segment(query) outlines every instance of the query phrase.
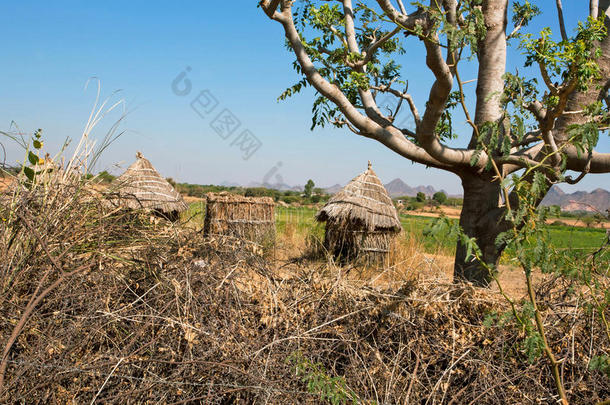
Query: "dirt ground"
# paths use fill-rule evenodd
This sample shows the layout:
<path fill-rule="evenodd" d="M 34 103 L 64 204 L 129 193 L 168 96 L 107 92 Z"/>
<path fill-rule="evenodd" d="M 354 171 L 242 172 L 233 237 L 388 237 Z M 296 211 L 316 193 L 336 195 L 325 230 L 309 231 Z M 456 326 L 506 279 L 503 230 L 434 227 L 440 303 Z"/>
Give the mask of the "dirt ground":
<path fill-rule="evenodd" d="M 3 192 L 9 185 L 13 180 L 9 178 L 0 178 L 0 192 Z"/>
<path fill-rule="evenodd" d="M 303 253 L 307 251 L 307 243 L 302 235 L 295 233 L 281 234 L 278 239 L 274 255 L 277 274 L 286 274 L 297 273 L 296 267 L 306 265 L 311 266 L 319 271 L 329 271 L 344 280 L 349 280 L 355 287 L 397 291 L 405 282 L 416 279 L 418 283 L 437 284 L 451 284 L 453 280 L 453 272 L 454 258 L 449 256 L 423 252 L 423 248 L 415 241 L 399 244 L 395 247 L 391 261 L 392 265 L 383 267 L 383 269 L 348 265 L 340 266 L 331 262 L 326 262 L 322 257 L 310 263 L 303 259 Z M 520 269 L 509 265 L 501 265 L 498 279 L 506 295 L 513 299 L 518 300 L 525 297 L 527 293 L 524 274 Z M 501 296 L 497 283 L 493 282 L 490 290 Z M 542 274 L 534 274 L 534 279 L 536 283 L 542 279 Z"/>
<path fill-rule="evenodd" d="M 452 219 L 458 219 L 461 211 L 460 208 L 452 207 L 442 206 L 439 208 L 426 208 L 419 210 L 409 211 L 405 211 L 406 214 L 428 217 L 438 217 L 443 214 Z M 558 219 L 555 218 L 547 220 L 547 223 L 552 223 L 558 221 L 563 223 L 567 226 L 587 227 L 587 225 L 581 220 L 577 218 L 564 218 Z M 605 229 L 610 229 L 610 221 L 606 221 L 598 224 L 590 224 L 590 227 Z"/>

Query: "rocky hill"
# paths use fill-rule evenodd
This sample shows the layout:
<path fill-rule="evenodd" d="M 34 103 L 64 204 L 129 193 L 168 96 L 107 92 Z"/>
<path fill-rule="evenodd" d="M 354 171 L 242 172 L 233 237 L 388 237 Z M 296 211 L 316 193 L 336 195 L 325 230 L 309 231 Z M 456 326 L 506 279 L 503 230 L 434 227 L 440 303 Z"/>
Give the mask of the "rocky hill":
<path fill-rule="evenodd" d="M 553 205 L 559 205 L 563 211 L 580 211 L 599 212 L 604 213 L 610 209 L 610 192 L 602 188 L 598 188 L 590 192 L 580 191 L 572 193 L 566 193 L 558 186 L 553 186 L 542 201 L 542 205 L 548 206 Z"/>

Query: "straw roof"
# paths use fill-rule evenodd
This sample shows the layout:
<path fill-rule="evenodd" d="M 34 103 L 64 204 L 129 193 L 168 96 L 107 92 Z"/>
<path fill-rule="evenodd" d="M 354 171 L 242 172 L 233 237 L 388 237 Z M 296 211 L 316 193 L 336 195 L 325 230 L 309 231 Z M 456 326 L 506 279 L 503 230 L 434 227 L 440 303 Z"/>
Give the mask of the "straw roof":
<path fill-rule="evenodd" d="M 401 226 L 395 207 L 384 186 L 373 170 L 369 161 L 368 168 L 365 172 L 356 177 L 340 191 L 331 198 L 315 217 L 319 221 L 331 221 L 348 226 L 359 224 L 370 231 L 377 230 L 386 230 L 400 232 Z"/>
<path fill-rule="evenodd" d="M 136 161 L 120 176 L 113 183 L 113 188 L 115 191 L 110 198 L 111 203 L 127 208 L 138 209 L 142 208 L 158 210 L 167 213 L 185 211 L 188 207 L 182 197 L 167 180 L 160 175 L 148 160 L 144 158 L 140 152 L 136 153 Z"/>
<path fill-rule="evenodd" d="M 273 198 L 269 197 L 248 197 L 223 191 L 223 192 L 214 193 L 212 192 L 206 194 L 207 200 L 210 202 L 229 203 L 244 204 L 248 204 L 267 205 L 274 206 L 275 204 Z"/>

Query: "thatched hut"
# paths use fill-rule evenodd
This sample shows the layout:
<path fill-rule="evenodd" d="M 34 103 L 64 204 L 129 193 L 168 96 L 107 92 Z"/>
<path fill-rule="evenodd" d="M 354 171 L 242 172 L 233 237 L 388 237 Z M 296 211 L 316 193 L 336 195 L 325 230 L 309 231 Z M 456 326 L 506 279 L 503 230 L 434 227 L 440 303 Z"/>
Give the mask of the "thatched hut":
<path fill-rule="evenodd" d="M 229 235 L 244 239 L 264 245 L 273 243 L 275 239 L 275 219 L 274 212 L 275 203 L 271 197 L 247 197 L 226 192 L 207 194 L 206 213 L 204 224 L 204 232 L 205 236 L 214 235 Z"/>
<path fill-rule="evenodd" d="M 369 263 L 386 263 L 396 234 L 400 232 L 401 226 L 395 207 L 384 186 L 373 170 L 370 161 L 367 170 L 349 182 L 343 189 L 333 196 L 317 214 L 316 219 L 321 222 L 326 222 L 324 246 L 329 252 L 342 261 L 362 259 Z"/>
<path fill-rule="evenodd" d="M 136 160 L 124 173 L 114 180 L 111 186 L 111 190 L 108 194 L 110 204 L 116 207 L 120 207 L 130 209 L 145 209 L 172 220 L 178 219 L 179 213 L 189 208 L 181 196 L 168 181 L 159 174 L 148 160 L 144 158 L 139 151 L 136 155 Z"/>

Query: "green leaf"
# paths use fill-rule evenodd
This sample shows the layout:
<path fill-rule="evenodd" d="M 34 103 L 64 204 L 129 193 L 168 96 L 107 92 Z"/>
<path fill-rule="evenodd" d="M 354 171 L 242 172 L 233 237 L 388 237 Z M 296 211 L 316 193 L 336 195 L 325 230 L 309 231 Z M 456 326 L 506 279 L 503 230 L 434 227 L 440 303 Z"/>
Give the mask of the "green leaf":
<path fill-rule="evenodd" d="M 35 176 L 35 174 L 34 170 L 28 167 L 24 167 L 24 173 L 28 179 L 28 180 L 33 181 Z"/>
<path fill-rule="evenodd" d="M 38 164 L 39 160 L 39 158 L 37 155 L 30 151 L 29 153 L 28 151 L 28 159 L 31 164 L 34 165 Z"/>
<path fill-rule="evenodd" d="M 34 148 L 37 149 L 41 149 L 43 146 L 43 142 L 38 140 L 34 140 L 33 143 Z"/>
<path fill-rule="evenodd" d="M 471 158 L 470 163 L 471 166 L 476 166 L 480 158 L 482 151 L 480 150 L 475 150 Z"/>

